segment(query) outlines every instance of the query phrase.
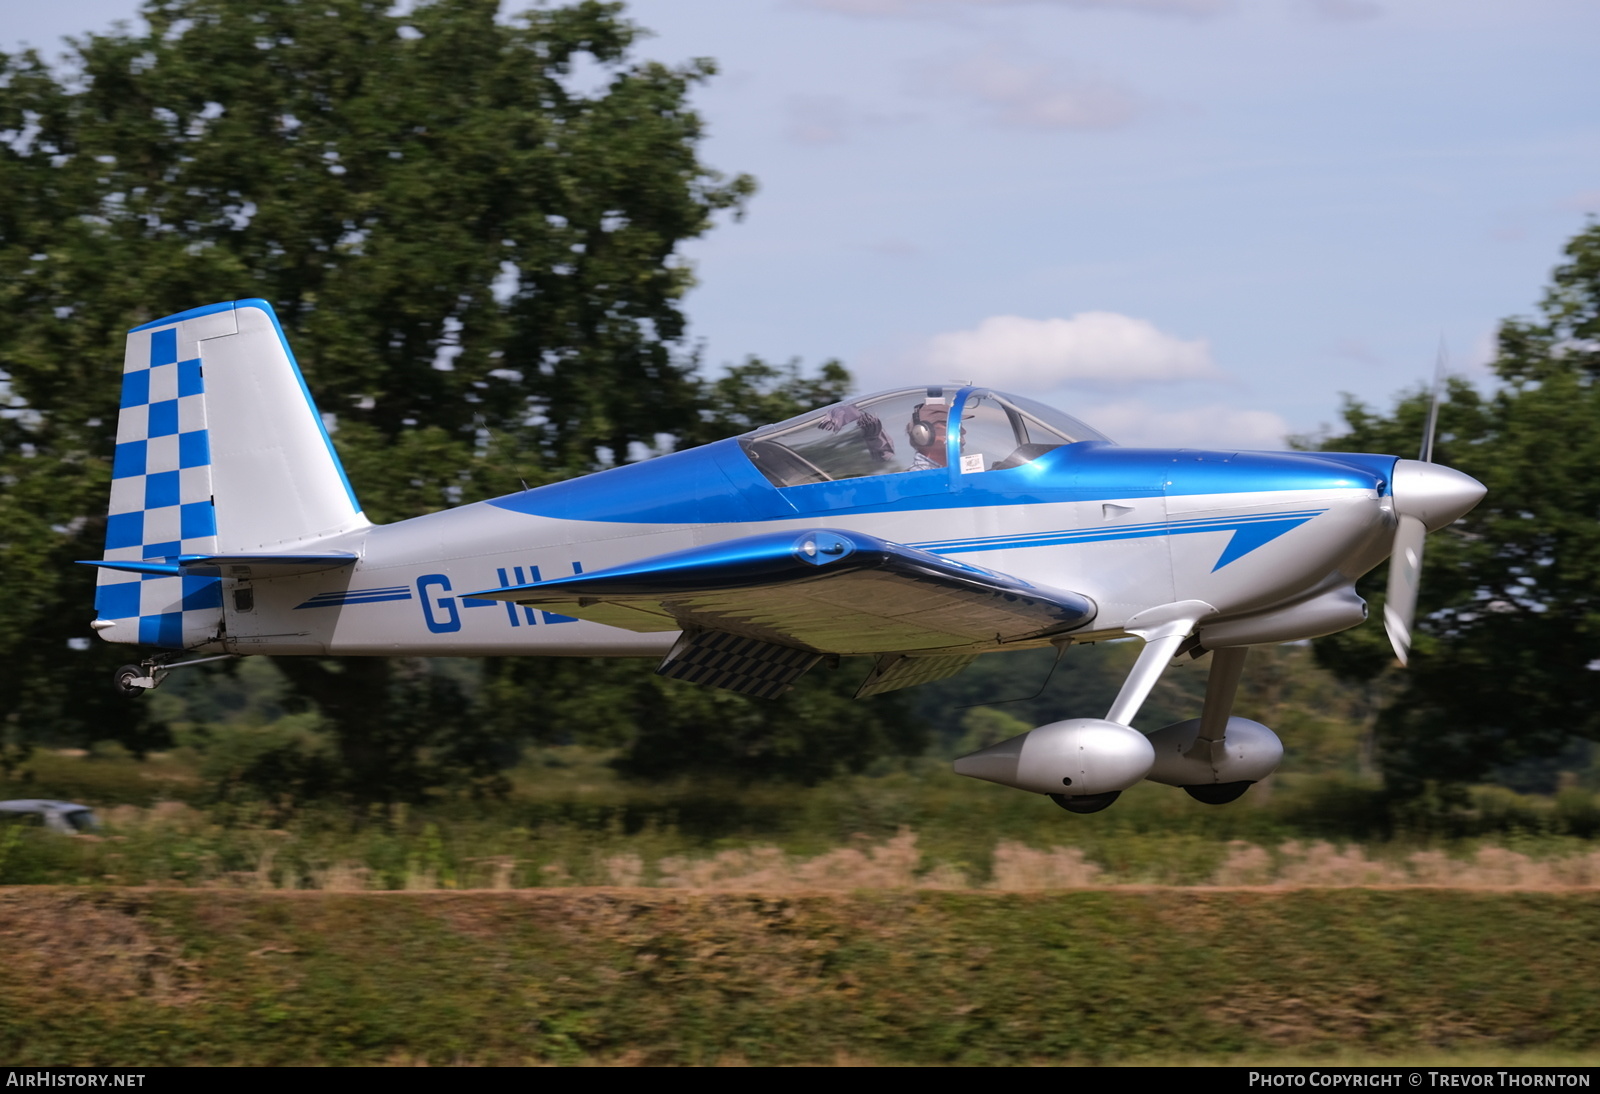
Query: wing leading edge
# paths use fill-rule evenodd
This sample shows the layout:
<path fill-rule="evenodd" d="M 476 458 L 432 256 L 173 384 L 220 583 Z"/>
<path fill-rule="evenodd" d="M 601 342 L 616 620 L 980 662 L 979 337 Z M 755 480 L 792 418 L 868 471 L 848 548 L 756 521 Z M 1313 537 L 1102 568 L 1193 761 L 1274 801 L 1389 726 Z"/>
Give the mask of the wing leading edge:
<path fill-rule="evenodd" d="M 635 631 L 713 632 L 818 654 L 915 654 L 921 651 L 965 650 L 1065 633 L 1092 620 L 1097 606 L 1083 594 L 1035 586 L 1022 580 L 860 533 L 820 528 L 739 538 L 648 558 L 606 570 L 466 594 L 478 598 L 507 600 Z"/>

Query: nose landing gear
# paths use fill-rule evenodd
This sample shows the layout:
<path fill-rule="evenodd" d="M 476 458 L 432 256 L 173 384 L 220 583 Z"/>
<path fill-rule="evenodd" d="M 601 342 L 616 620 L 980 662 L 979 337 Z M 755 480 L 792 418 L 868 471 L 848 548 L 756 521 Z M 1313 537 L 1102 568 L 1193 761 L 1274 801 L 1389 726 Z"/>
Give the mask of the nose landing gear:
<path fill-rule="evenodd" d="M 1062 794 L 1049 794 L 1049 798 L 1062 808 L 1076 814 L 1090 814 L 1106 809 L 1115 802 L 1122 791 L 1112 791 L 1105 793 L 1073 796 Z"/>
<path fill-rule="evenodd" d="M 1199 785 L 1189 785 L 1182 787 L 1192 798 L 1206 804 L 1220 805 L 1235 801 L 1245 793 L 1255 782 L 1246 780 L 1227 783 L 1218 783 Z"/>

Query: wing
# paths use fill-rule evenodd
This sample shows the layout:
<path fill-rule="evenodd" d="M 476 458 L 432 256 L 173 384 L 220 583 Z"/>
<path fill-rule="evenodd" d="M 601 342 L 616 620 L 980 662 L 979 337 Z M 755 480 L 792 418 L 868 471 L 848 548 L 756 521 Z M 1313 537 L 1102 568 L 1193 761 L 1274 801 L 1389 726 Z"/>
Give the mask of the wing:
<path fill-rule="evenodd" d="M 1085 625 L 1097 612 L 1093 602 L 1083 594 L 1051 589 L 857 532 L 816 529 L 751 536 L 648 558 L 602 571 L 470 593 L 469 597 L 508 600 L 631 630 L 722 634 L 786 649 L 823 654 L 884 654 L 983 647 L 1063 633 Z"/>

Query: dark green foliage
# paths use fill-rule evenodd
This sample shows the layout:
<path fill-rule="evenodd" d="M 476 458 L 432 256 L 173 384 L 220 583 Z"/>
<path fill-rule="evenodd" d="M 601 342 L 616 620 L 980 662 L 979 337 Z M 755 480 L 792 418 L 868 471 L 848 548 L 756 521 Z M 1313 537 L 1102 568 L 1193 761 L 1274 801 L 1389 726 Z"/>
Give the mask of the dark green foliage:
<path fill-rule="evenodd" d="M 802 679 L 792 692 L 771 703 L 650 676 L 634 691 L 632 711 L 637 735 L 618 767 L 626 776 L 655 777 L 682 772 L 716 772 L 743 778 L 777 778 L 813 784 L 840 771 L 860 772 L 880 757 L 919 754 L 927 744 L 922 722 L 911 718 L 904 695 L 890 694 L 859 702 L 852 696 L 870 669 L 870 662 L 845 662 L 837 671 L 820 666 Z"/>
<path fill-rule="evenodd" d="M 624 748 L 616 768 L 633 779 L 714 774 L 739 779 L 773 779 L 811 784 L 842 771 L 860 771 L 881 757 L 919 754 L 927 744 L 924 722 L 911 716 L 904 695 L 891 695 L 860 702 L 851 697 L 870 670 L 870 662 L 847 662 L 837 671 L 822 665 L 800 679 L 793 691 L 777 700 L 763 700 L 656 677 L 651 663 L 638 661 L 510 659 L 487 663 L 479 716 L 504 739 L 554 744 L 609 744 Z"/>
<path fill-rule="evenodd" d="M 1452 529 L 1429 537 L 1418 617 L 1421 635 L 1399 693 L 1377 723 L 1383 768 L 1393 789 L 1414 795 L 1430 780 L 1453 784 L 1478 779 L 1499 766 L 1554 755 L 1576 740 L 1600 740 L 1600 675 L 1589 667 L 1600 657 L 1600 346 L 1600 225 L 1593 225 L 1571 242 L 1537 319 L 1513 319 L 1501 325 L 1495 369 L 1502 386 L 1486 398 L 1461 381 L 1453 382 L 1441 413 L 1437 460 L 1475 476 L 1489 488 L 1486 500 Z M 1349 431 L 1323 447 L 1414 455 L 1429 400 L 1420 392 L 1401 401 L 1392 417 L 1382 417 L 1351 401 L 1344 412 Z M 1319 660 L 1347 677 L 1371 680 L 1392 660 L 1380 627 L 1371 625 L 1317 642 Z M 1387 571 L 1380 568 L 1360 586 L 1377 608 Z"/>
<path fill-rule="evenodd" d="M 678 434 L 678 447 L 685 448 L 740 434 L 767 423 L 775 423 L 844 399 L 849 393 L 852 378 L 837 360 L 823 363 L 818 378 L 807 378 L 795 360 L 777 367 L 751 355 L 740 365 L 730 366 L 720 378 L 703 385 L 698 400 L 699 420 Z"/>
<path fill-rule="evenodd" d="M 2 120 L 11 137 L 5 252 L 7 370 L 14 393 L 61 425 L 113 418 L 121 331 L 131 324 L 212 299 L 257 295 L 272 301 L 325 408 L 366 444 L 433 427 L 461 448 L 444 463 L 417 472 L 449 481 L 471 461 L 482 430 L 519 432 L 534 412 L 545 419 L 533 438 L 544 461 L 572 470 L 591 466 L 597 445 L 625 453 L 628 444 L 693 422 L 695 385 L 670 349 L 684 327 L 676 302 L 692 278 L 674 251 L 752 191 L 748 178 L 725 181 L 695 160 L 700 121 L 685 105 L 690 86 L 713 71 L 704 60 L 675 70 L 626 58 L 636 32 L 612 3 L 532 10 L 508 25 L 496 21 L 497 2 L 434 0 L 399 16 L 373 0 L 274 3 L 267 0 L 151 0 L 147 35 L 86 36 L 77 43 L 70 73 L 57 78 L 29 55 L 11 59 Z M 571 67 L 580 57 L 605 67 L 611 82 L 592 96 L 569 88 Z M 374 498 L 377 519 L 399 515 Z M 105 426 L 87 427 L 103 446 Z"/>
<path fill-rule="evenodd" d="M 638 30 L 609 2 L 538 7 L 501 23 L 496 0 L 427 0 L 402 11 L 384 0 L 147 0 L 145 32 L 83 36 L 59 70 L 30 53 L 0 59 L 0 365 L 13 413 L 0 419 L 0 646 L 9 667 L 0 695 L 9 758 L 37 739 L 79 744 L 113 737 L 141 750 L 168 738 L 147 704 L 124 702 L 103 686 L 113 667 L 139 653 L 100 643 L 69 653 L 65 641 L 86 636 L 94 572 L 71 561 L 99 557 L 124 331 L 137 323 L 218 299 L 259 296 L 275 305 L 369 517 L 386 522 L 592 470 L 670 434 L 684 448 L 842 398 L 850 377 L 832 361 L 814 378 L 752 358 L 709 382 L 683 348 L 680 300 L 693 278 L 678 249 L 754 193 L 749 177 L 724 178 L 697 160 L 701 128 L 687 95 L 715 69 L 703 59 L 675 69 L 629 58 Z M 634 741 L 636 719 L 646 719 L 631 769 L 659 773 L 712 767 L 809 779 L 919 744 L 902 714 L 847 709 L 836 689 L 809 683 L 792 701 L 769 708 L 733 696 L 688 700 L 652 677 L 646 665 L 489 666 L 484 683 L 414 662 L 294 660 L 281 663 L 298 701 L 319 710 L 336 746 L 324 750 L 298 729 L 227 777 L 291 799 L 330 789 L 368 800 L 413 799 L 445 780 L 493 791 L 496 772 L 529 740 Z M 725 763 L 718 747 L 679 748 L 708 719 L 735 731 Z"/>
<path fill-rule="evenodd" d="M 335 788 L 367 801 L 417 801 L 431 788 L 445 784 L 468 785 L 478 792 L 502 793 L 505 783 L 498 770 L 515 763 L 519 751 L 509 742 L 498 740 L 473 716 L 469 699 L 459 681 L 421 659 L 344 658 L 334 661 L 306 658 L 283 658 L 277 666 L 297 692 L 315 704 L 336 734 L 336 757 L 313 759 L 300 750 L 267 754 L 256 766 L 240 774 L 243 780 L 265 790 L 277 785 L 301 790 L 300 797 Z M 331 768 L 325 778 L 316 777 L 322 763 Z"/>

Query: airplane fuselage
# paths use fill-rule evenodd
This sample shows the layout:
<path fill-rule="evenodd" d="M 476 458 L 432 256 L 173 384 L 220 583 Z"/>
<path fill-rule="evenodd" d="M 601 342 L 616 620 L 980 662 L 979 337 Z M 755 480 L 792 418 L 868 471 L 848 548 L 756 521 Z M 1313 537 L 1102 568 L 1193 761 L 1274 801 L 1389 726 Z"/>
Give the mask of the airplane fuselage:
<path fill-rule="evenodd" d="M 1059 447 L 1020 467 L 963 472 L 952 466 L 778 488 L 758 472 L 734 439 L 386 526 L 370 526 L 321 541 L 315 547 L 358 554 L 355 565 L 263 581 L 245 565 L 224 568 L 222 638 L 210 648 L 245 654 L 661 656 L 677 632 L 636 633 L 501 600 L 472 598 L 468 593 L 613 568 L 640 559 L 758 534 L 821 527 L 860 532 L 1051 588 L 1073 590 L 1094 600 L 1096 615 L 1070 636 L 1078 641 L 1122 637 L 1128 620 L 1158 605 L 1197 600 L 1213 607 L 1204 624 L 1246 642 L 1285 641 L 1345 629 L 1365 615 L 1352 582 L 1386 558 L 1395 525 L 1389 492 L 1395 458 L 1386 456 L 1128 449 L 1094 440 Z M 880 654 L 867 634 L 829 653 Z M 1044 639 L 966 646 L 969 653 L 1045 644 Z"/>
<path fill-rule="evenodd" d="M 1096 812 L 1142 778 L 1172 784 L 1213 805 L 1232 800 L 1277 768 L 1284 748 L 1270 728 L 1230 714 L 1248 647 L 1314 637 L 1354 627 L 1367 616 L 1354 580 L 1394 553 L 1384 617 L 1399 658 L 1406 657 L 1424 535 L 1457 520 L 1484 495 L 1481 483 L 1427 461 L 1379 455 L 1123 449 L 1069 414 L 1022 397 L 971 386 L 904 387 L 818 408 L 723 441 L 383 527 L 367 521 L 270 304 L 249 299 L 208 305 L 143 325 L 129 332 L 106 528 L 92 626 L 104 640 L 168 651 L 118 669 L 113 682 L 127 696 L 155 687 L 188 653 L 391 656 L 651 656 L 664 678 L 776 699 L 828 655 L 871 655 L 874 665 L 855 693 L 864 698 L 949 677 L 985 652 L 1132 636 L 1144 644 L 1105 717 L 1064 718 L 956 760 L 956 772 L 1049 796 L 1073 812 Z M 1132 723 L 1168 661 L 1184 650 L 1213 653 L 1202 716 L 1143 734 Z"/>

